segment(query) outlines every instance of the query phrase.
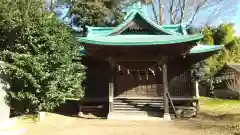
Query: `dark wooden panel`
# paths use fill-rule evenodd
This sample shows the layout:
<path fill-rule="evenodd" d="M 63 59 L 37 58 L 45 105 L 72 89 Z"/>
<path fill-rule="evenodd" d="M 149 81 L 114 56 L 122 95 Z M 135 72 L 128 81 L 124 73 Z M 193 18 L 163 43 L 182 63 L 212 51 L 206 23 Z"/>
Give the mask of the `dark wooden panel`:
<path fill-rule="evenodd" d="M 94 59 L 89 58 L 85 58 L 82 62 L 86 67 L 86 71 L 85 69 L 86 74 L 86 78 L 84 82 L 83 83 L 85 90 L 85 97 L 88 98 L 108 98 L 109 80 L 109 66 L 108 62 L 103 61 L 99 61 Z"/>
<path fill-rule="evenodd" d="M 157 83 L 156 76 L 150 75 L 149 74 L 148 79 L 144 78 L 144 76 L 141 77 L 141 81 L 140 78 L 137 76 L 122 76 L 122 74 L 118 74 L 116 77 L 116 83 L 115 96 L 123 96 L 128 97 L 126 96 L 133 97 L 156 97 L 161 96 L 163 87 L 160 84 L 160 90 L 162 91 L 158 91 L 157 86 L 158 88 Z"/>

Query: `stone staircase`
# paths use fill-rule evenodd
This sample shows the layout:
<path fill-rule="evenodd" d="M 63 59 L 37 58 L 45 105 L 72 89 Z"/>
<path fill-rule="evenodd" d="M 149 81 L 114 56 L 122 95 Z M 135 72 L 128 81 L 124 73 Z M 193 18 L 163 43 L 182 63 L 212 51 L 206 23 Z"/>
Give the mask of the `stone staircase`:
<path fill-rule="evenodd" d="M 119 98 L 115 98 L 113 104 L 113 113 L 117 114 L 132 115 L 142 115 L 152 117 L 162 117 L 163 115 L 163 111 L 164 103 L 162 99 L 154 98 L 140 98 L 142 99 L 136 98 L 125 98 L 117 97 Z"/>

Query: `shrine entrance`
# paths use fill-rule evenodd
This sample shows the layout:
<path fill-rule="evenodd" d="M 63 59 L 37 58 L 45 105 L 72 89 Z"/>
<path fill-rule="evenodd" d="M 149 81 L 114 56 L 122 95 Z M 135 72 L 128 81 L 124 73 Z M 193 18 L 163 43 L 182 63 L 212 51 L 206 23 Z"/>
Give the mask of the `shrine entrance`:
<path fill-rule="evenodd" d="M 156 24 L 147 18 L 139 11 L 135 11 L 131 12 L 123 23 L 116 27 L 88 27 L 86 37 L 78 38 L 84 48 L 82 51 L 84 55 L 83 60 L 87 69 L 87 86 L 85 98 L 90 98 L 90 101 L 99 103 L 99 98 L 107 98 L 106 105 L 108 109 L 108 118 L 118 117 L 118 115 L 133 114 L 143 114 L 149 116 L 163 117 L 164 119 L 169 120 L 171 111 L 169 110 L 176 105 L 198 108 L 198 101 L 199 97 L 198 92 L 198 82 L 192 78 L 191 72 L 191 68 L 194 64 L 222 48 L 221 46 L 217 48 L 214 46 L 196 45 L 204 36 L 200 34 L 188 35 L 185 26 L 181 25 L 160 25 Z M 192 102 L 197 102 L 196 105 Z"/>
<path fill-rule="evenodd" d="M 147 97 L 149 98 L 154 97 L 158 97 L 163 96 L 163 90 L 162 77 L 161 68 L 159 68 L 154 64 L 158 62 L 123 62 L 125 63 L 120 63 L 116 65 L 117 71 L 116 69 L 116 73 L 115 82 L 116 82 L 115 87 L 114 97 L 124 97 L 128 98 L 135 97 Z"/>

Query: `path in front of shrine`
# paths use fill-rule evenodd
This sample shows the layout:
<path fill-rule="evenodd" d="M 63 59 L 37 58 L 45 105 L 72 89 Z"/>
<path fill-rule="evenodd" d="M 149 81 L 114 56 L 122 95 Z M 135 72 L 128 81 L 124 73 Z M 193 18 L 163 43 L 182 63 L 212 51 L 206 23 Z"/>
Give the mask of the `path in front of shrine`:
<path fill-rule="evenodd" d="M 197 125 L 196 121 L 192 120 L 188 120 L 178 121 L 179 120 L 171 121 L 163 121 L 159 120 L 153 121 L 140 121 L 118 120 L 114 120 L 92 119 L 83 119 L 75 117 L 71 117 L 53 114 L 49 114 L 51 115 L 47 115 L 43 121 L 36 123 L 31 122 L 27 121 L 19 121 L 18 124 L 20 126 L 26 128 L 27 131 L 21 135 L 202 135 L 202 134 L 206 135 L 223 134 L 223 135 L 228 134 L 221 131 L 218 132 L 214 127 L 208 126 L 205 127 Z"/>

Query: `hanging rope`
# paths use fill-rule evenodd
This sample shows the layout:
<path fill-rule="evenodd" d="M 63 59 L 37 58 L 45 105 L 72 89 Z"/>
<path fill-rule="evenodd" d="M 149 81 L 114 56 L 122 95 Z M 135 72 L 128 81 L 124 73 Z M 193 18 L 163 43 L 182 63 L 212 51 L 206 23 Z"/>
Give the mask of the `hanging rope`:
<path fill-rule="evenodd" d="M 127 71 L 128 73 L 132 71 L 134 72 L 135 71 L 135 72 L 147 71 L 148 70 L 151 71 L 153 73 L 155 71 L 153 70 L 154 68 L 158 67 L 158 64 L 155 64 L 154 65 L 146 68 L 143 68 L 143 69 L 130 69 L 120 65 L 121 65 L 117 64 L 117 67 L 118 67 L 118 71 L 124 70 Z M 161 68 L 160 69 L 161 69 Z M 160 71 L 161 71 L 161 70 Z"/>
<path fill-rule="evenodd" d="M 150 71 L 154 76 L 156 75 L 155 70 L 156 69 L 158 68 L 160 72 L 161 70 L 162 72 L 161 65 L 160 67 L 158 63 L 156 64 L 155 64 L 152 66 L 146 68 L 140 69 L 130 69 L 125 67 L 118 64 L 117 65 L 117 69 L 118 71 L 122 71 L 124 76 L 124 73 L 128 73 L 126 74 L 132 76 L 132 73 L 130 72 L 136 72 L 137 77 L 138 75 L 139 80 L 142 80 L 141 72 L 144 72 L 145 74 L 145 76 L 147 80 L 149 79 L 149 75 L 148 71 Z"/>

